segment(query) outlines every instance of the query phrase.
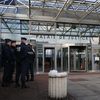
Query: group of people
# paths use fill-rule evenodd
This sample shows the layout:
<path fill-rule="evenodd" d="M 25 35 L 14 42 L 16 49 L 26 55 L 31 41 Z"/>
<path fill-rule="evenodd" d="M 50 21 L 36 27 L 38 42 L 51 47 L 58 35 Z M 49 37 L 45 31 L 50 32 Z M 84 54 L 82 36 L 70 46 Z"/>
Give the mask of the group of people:
<path fill-rule="evenodd" d="M 2 87 L 7 87 L 11 85 L 11 84 L 14 80 L 15 78 L 15 87 L 27 88 L 26 81 L 34 81 L 34 70 L 33 66 L 34 67 L 33 65 L 35 56 L 35 53 L 33 49 L 32 50 L 32 45 L 29 44 L 31 43 L 27 43 L 27 39 L 23 37 L 21 39 L 21 43 L 18 45 L 16 45 L 16 41 L 11 40 L 9 39 L 5 39 L 5 41 L 2 45 L 1 50 L 2 57 L 1 55 L 2 59 L 2 65 L 4 69 L 3 73 L 2 82 Z M 15 77 L 14 79 L 13 75 L 15 71 Z M 32 76 L 29 76 L 30 75 Z"/>

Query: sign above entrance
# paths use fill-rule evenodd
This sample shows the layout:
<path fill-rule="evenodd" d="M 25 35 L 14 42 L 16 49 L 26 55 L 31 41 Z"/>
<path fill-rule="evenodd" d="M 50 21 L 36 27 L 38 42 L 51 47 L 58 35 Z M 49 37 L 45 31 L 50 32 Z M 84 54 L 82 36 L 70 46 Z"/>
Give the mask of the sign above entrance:
<path fill-rule="evenodd" d="M 55 43 L 59 44 L 60 42 L 60 44 L 67 43 L 89 43 L 89 37 L 84 37 L 74 36 L 76 37 L 68 36 L 62 36 L 58 35 L 60 36 L 54 35 L 24 35 L 24 37 L 25 37 L 30 40 L 35 40 L 41 42 Z M 16 40 L 20 40 L 21 38 L 22 36 L 23 38 L 23 35 L 19 34 L 3 34 L 1 35 L 3 39 L 8 38 L 10 38 Z"/>
<path fill-rule="evenodd" d="M 89 38 L 88 37 L 84 37 L 74 36 L 75 37 L 69 36 L 64 36 L 58 35 L 60 36 L 56 35 L 35 35 L 36 40 L 38 41 L 42 41 L 46 42 L 49 41 L 47 42 L 60 43 L 64 43 L 62 42 L 67 43 L 65 42 L 72 43 L 89 43 Z"/>

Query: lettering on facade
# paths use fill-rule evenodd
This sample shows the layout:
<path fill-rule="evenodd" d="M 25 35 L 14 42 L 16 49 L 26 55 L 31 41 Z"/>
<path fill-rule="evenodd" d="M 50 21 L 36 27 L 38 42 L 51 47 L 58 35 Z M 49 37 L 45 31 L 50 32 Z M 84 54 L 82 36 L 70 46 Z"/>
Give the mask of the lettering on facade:
<path fill-rule="evenodd" d="M 70 40 L 81 40 L 79 39 L 84 40 L 88 40 L 88 37 L 84 37 L 74 36 L 64 36 L 52 35 L 36 35 L 36 39 L 40 39 L 38 38 L 43 39 L 54 39 L 67 40 L 65 39 Z"/>

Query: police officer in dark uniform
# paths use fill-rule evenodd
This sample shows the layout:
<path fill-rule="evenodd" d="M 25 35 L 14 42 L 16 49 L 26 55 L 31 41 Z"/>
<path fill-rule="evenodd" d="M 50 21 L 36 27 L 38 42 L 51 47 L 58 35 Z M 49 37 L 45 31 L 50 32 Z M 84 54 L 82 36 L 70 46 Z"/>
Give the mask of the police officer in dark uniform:
<path fill-rule="evenodd" d="M 30 77 L 30 81 L 33 81 L 34 79 L 34 70 L 33 65 L 35 57 L 35 53 L 33 49 L 32 50 L 32 45 L 30 44 L 28 44 L 28 60 L 29 66 L 27 72 L 27 80 L 28 82 Z M 30 76 L 31 74 L 31 78 Z"/>
<path fill-rule="evenodd" d="M 4 50 L 5 41 L 3 41 L 5 40 L 1 41 L 0 46 L 0 61 L 1 59 L 0 67 L 3 67 L 4 62 L 3 61 L 3 48 Z"/>
<path fill-rule="evenodd" d="M 16 41 L 12 40 L 14 41 L 11 41 L 11 45 L 12 55 L 12 60 L 13 60 L 11 64 L 11 68 L 10 77 L 10 81 L 13 82 L 13 75 L 16 63 Z"/>
<path fill-rule="evenodd" d="M 27 39 L 25 38 L 21 38 L 21 43 L 20 48 L 21 46 L 20 53 L 21 67 L 21 87 L 23 88 L 27 88 L 25 81 L 26 83 L 26 79 L 25 79 L 28 68 L 29 67 L 28 62 L 28 46 L 26 45 Z"/>
<path fill-rule="evenodd" d="M 15 87 L 20 87 L 19 81 L 21 73 L 21 65 L 20 54 L 21 46 L 20 45 L 16 45 L 16 71 L 15 80 L 16 84 Z"/>
<path fill-rule="evenodd" d="M 10 84 L 10 79 L 11 65 L 13 60 L 12 59 L 11 43 L 11 40 L 9 39 L 5 39 L 5 43 L 3 47 L 2 53 L 3 65 L 4 69 L 2 81 L 2 85 L 3 87 L 11 85 Z"/>

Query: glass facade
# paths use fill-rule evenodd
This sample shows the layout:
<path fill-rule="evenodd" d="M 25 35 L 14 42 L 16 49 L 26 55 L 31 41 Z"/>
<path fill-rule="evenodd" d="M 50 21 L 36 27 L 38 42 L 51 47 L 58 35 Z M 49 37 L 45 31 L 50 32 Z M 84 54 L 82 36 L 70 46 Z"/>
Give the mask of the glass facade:
<path fill-rule="evenodd" d="M 86 65 L 85 67 L 86 63 L 85 65 L 86 61 L 85 63 L 86 59 L 86 46 L 82 47 L 84 46 L 74 46 L 70 47 L 70 60 L 71 58 L 70 63 L 70 70 L 73 71 L 85 70 L 86 68 L 85 69 Z"/>
<path fill-rule="evenodd" d="M 77 71 L 84 71 L 91 70 L 92 68 L 91 64 L 91 60 L 90 53 L 92 52 L 88 53 L 88 51 L 87 46 L 74 46 L 76 45 L 70 46 L 70 45 L 67 47 L 63 47 L 62 45 L 56 46 L 56 45 L 52 47 L 53 46 L 49 46 L 49 43 L 47 47 L 42 44 L 40 45 L 42 45 L 41 49 L 42 47 L 41 51 L 37 45 L 37 49 L 38 47 L 37 52 L 37 72 L 48 72 L 53 69 L 57 69 L 59 72 L 64 71 L 70 71 L 68 72 Z"/>

